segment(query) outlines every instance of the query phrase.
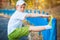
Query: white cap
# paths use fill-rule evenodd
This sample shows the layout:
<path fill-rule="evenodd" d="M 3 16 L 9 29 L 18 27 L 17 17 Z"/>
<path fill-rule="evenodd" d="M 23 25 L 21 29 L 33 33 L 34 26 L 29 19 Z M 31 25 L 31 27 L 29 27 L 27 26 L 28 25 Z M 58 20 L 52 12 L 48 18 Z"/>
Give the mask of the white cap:
<path fill-rule="evenodd" d="M 23 3 L 27 4 L 23 1 L 17 1 L 16 6 L 21 5 L 25 4 Z"/>

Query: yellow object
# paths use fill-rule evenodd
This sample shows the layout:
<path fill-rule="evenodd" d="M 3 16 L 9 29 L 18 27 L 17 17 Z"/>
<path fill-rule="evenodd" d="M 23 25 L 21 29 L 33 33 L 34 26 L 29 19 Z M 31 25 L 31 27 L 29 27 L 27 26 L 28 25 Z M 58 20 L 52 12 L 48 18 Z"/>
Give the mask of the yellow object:
<path fill-rule="evenodd" d="M 51 14 L 49 24 L 47 24 L 51 26 L 52 24 L 52 22 L 53 16 Z"/>

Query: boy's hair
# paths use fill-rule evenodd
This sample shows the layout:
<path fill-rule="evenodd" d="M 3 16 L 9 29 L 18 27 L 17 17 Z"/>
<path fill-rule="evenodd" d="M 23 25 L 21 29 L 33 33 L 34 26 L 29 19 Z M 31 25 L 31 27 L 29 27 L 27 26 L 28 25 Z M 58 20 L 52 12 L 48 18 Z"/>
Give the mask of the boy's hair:
<path fill-rule="evenodd" d="M 26 5 L 25 2 L 23 5 L 27 6 Z"/>

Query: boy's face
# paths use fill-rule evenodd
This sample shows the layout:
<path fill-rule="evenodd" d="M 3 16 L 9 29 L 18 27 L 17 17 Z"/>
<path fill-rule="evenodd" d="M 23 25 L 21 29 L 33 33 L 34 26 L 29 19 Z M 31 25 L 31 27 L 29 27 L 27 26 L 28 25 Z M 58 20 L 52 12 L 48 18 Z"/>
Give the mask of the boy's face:
<path fill-rule="evenodd" d="M 20 10 L 18 11 L 24 12 L 25 8 L 26 5 L 20 5 L 22 6 L 17 6 L 17 10 Z"/>

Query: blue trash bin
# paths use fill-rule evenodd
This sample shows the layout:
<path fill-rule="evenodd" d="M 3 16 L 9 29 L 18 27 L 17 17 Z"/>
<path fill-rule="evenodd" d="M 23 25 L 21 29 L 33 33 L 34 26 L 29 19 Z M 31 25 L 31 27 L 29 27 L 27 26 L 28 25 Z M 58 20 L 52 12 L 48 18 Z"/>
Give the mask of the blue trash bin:
<path fill-rule="evenodd" d="M 57 40 L 57 37 L 56 39 L 57 35 L 57 31 L 56 24 L 56 20 L 57 19 L 53 18 L 52 23 L 52 29 L 42 31 L 43 40 Z M 29 17 L 31 18 L 27 18 L 27 21 L 32 25 L 37 26 L 41 26 L 49 24 L 48 23 L 48 18 L 44 18 L 38 17 L 33 18 Z M 39 33 L 40 35 L 40 32 Z"/>

